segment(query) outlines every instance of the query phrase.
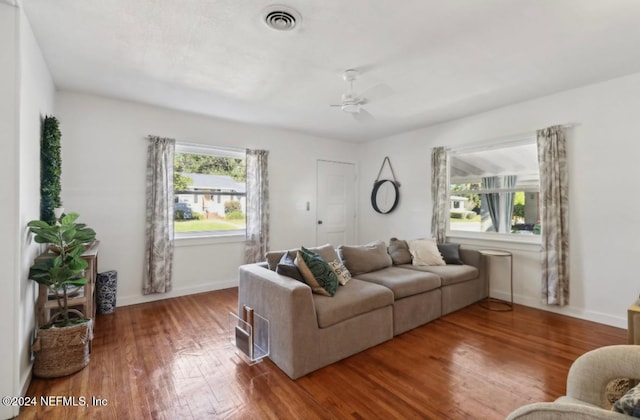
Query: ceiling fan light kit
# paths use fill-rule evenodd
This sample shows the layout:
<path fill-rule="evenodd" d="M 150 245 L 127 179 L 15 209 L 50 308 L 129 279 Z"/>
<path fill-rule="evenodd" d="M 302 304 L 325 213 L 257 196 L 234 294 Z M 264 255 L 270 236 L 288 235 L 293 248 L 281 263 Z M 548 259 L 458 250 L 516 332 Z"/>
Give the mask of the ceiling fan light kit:
<path fill-rule="evenodd" d="M 357 113 L 361 110 L 360 106 L 364 103 L 361 99 L 353 97 L 351 93 L 346 93 L 342 95 L 342 102 L 340 106 L 343 111 L 349 113 Z"/>
<path fill-rule="evenodd" d="M 341 107 L 342 111 L 349 113 L 359 113 L 360 111 L 360 106 L 359 104 L 351 103 L 344 103 Z"/>
<path fill-rule="evenodd" d="M 356 120 L 361 122 L 373 120 L 373 116 L 364 110 L 365 109 L 361 106 L 367 103 L 367 99 L 359 96 L 355 94 L 353 87 L 354 82 L 360 73 L 354 69 L 348 69 L 343 72 L 343 80 L 349 84 L 348 91 L 342 95 L 340 104 L 332 104 L 331 107 L 340 107 L 342 111 L 352 115 Z"/>
<path fill-rule="evenodd" d="M 343 75 L 343 79 L 347 82 L 351 83 L 352 82 L 356 79 L 358 75 L 358 71 L 354 69 L 348 69 L 344 71 Z"/>

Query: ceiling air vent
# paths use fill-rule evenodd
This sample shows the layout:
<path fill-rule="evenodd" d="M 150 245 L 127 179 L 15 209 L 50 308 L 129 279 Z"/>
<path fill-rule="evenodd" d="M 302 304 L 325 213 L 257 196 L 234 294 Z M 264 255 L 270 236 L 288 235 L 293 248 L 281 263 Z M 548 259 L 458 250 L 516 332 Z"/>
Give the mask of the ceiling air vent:
<path fill-rule="evenodd" d="M 300 14 L 296 11 L 286 6 L 275 5 L 267 8 L 263 13 L 264 21 L 270 28 L 281 31 L 285 31 L 292 30 L 300 22 L 301 18 Z"/>

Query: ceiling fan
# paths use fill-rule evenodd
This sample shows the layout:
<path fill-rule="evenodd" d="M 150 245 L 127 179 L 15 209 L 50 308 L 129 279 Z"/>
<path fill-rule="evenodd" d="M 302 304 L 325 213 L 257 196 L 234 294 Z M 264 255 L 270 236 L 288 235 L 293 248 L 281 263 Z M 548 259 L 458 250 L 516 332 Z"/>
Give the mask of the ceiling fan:
<path fill-rule="evenodd" d="M 350 114 L 358 121 L 365 122 L 375 120 L 372 114 L 371 114 L 362 107 L 369 101 L 363 96 L 358 96 L 353 89 L 354 82 L 359 74 L 357 70 L 353 69 L 346 69 L 343 74 L 343 78 L 349 85 L 348 91 L 342 95 L 342 100 L 340 104 L 331 104 L 330 107 L 340 107 L 342 111 Z"/>

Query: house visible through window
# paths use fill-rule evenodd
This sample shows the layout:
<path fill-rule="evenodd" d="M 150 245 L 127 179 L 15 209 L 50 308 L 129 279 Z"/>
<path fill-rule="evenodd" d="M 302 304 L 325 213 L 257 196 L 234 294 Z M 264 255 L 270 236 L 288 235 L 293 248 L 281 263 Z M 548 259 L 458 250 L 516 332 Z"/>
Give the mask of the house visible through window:
<path fill-rule="evenodd" d="M 450 217 L 449 230 L 453 232 L 457 231 L 482 233 L 489 232 L 504 234 L 533 235 L 540 235 L 539 175 L 535 137 L 507 145 L 485 147 L 478 149 L 455 150 L 450 152 L 449 167 L 450 193 Z"/>
<path fill-rule="evenodd" d="M 174 228 L 176 236 L 210 236 L 236 234 L 244 234 L 246 226 L 246 171 L 244 151 L 192 145 L 176 144 L 174 167 Z"/>

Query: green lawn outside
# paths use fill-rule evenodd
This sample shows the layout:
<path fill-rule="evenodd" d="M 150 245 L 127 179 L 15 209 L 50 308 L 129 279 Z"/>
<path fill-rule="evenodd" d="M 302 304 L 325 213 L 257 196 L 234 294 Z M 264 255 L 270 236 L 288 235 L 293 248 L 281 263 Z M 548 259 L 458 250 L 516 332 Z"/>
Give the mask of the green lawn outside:
<path fill-rule="evenodd" d="M 203 231 L 226 230 L 245 229 L 245 221 L 243 220 L 232 221 L 218 220 L 209 220 L 205 219 L 203 220 L 197 220 L 175 221 L 174 228 L 175 232 L 196 232 Z"/>

